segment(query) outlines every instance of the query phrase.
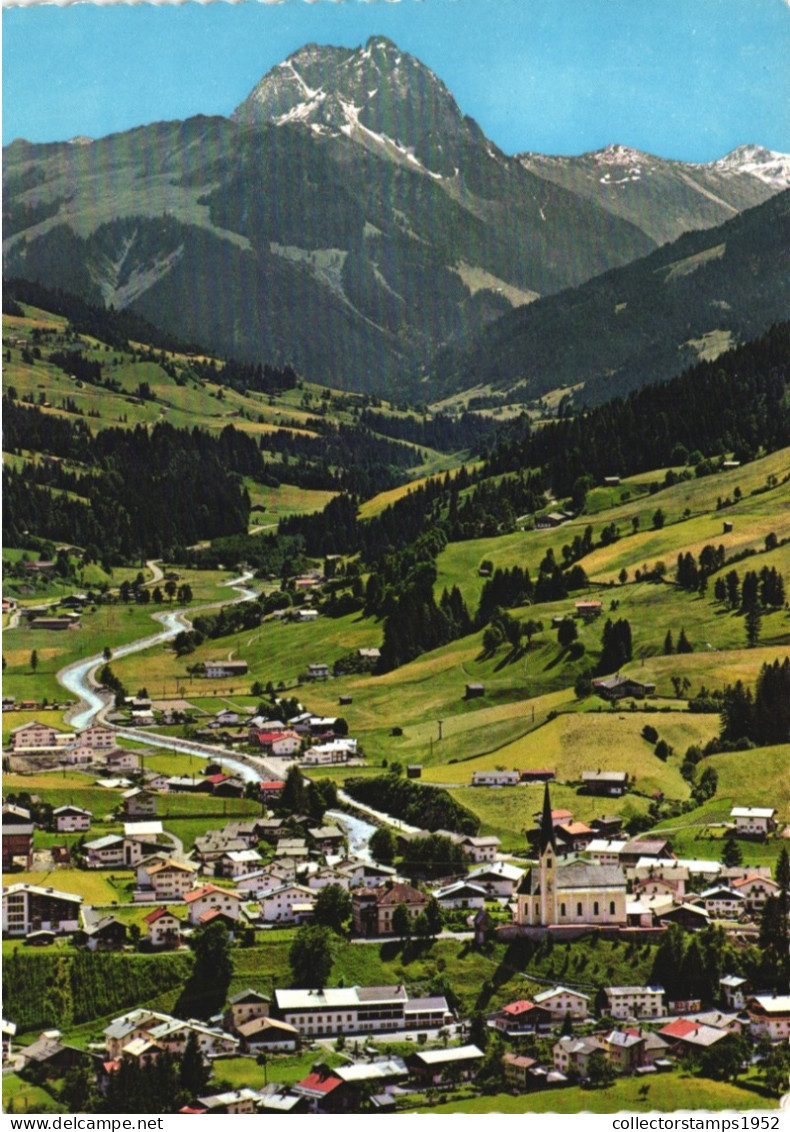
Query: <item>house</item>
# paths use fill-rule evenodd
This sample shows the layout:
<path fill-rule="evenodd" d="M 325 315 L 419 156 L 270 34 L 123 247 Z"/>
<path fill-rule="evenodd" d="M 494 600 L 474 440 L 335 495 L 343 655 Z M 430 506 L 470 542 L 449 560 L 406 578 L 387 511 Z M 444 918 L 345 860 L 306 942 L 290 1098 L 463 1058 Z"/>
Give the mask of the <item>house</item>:
<path fill-rule="evenodd" d="M 81 746 L 88 747 L 95 751 L 107 751 L 115 748 L 116 738 L 114 731 L 109 728 L 98 725 L 92 725 L 79 733 L 79 742 Z"/>
<path fill-rule="evenodd" d="M 233 1056 L 238 1050 L 238 1040 L 220 1029 L 194 1020 L 184 1021 L 169 1016 L 148 1028 L 148 1036 L 175 1057 L 181 1057 L 184 1053 L 191 1036 L 194 1035 L 200 1052 L 205 1059 L 221 1056 Z"/>
<path fill-rule="evenodd" d="M 517 891 L 514 920 L 519 926 L 610 925 L 626 925 L 626 878 L 619 867 L 598 865 L 578 860 L 559 865 L 557 842 L 551 811 L 548 783 L 545 788 L 543 813 L 539 833 L 539 865 L 526 871 Z"/>
<path fill-rule="evenodd" d="M 471 786 L 514 786 L 518 785 L 521 779 L 521 773 L 517 770 L 503 771 L 493 770 L 487 771 L 482 770 L 472 772 Z"/>
<path fill-rule="evenodd" d="M 22 863 L 27 870 L 31 870 L 33 865 L 34 825 L 29 809 L 6 802 L 2 807 L 2 866 L 4 871 L 12 870 L 15 864 Z"/>
<path fill-rule="evenodd" d="M 348 1106 L 350 1098 L 349 1090 L 345 1082 L 324 1067 L 311 1073 L 305 1078 L 292 1087 L 292 1092 L 306 1101 L 313 1112 L 340 1112 Z"/>
<path fill-rule="evenodd" d="M 575 602 L 575 615 L 581 617 L 585 620 L 591 620 L 601 615 L 603 609 L 602 600 L 580 600 Z"/>
<path fill-rule="evenodd" d="M 137 1008 L 112 1020 L 110 1024 L 103 1030 L 106 1051 L 110 1059 L 115 1060 L 119 1058 L 125 1046 L 140 1038 L 148 1038 L 149 1032 L 159 1024 L 172 1022 L 172 1016 L 141 1008 Z"/>
<path fill-rule="evenodd" d="M 207 679 L 215 679 L 239 677 L 247 674 L 248 670 L 248 662 L 241 660 L 207 660 L 204 664 L 204 674 Z"/>
<path fill-rule="evenodd" d="M 360 935 L 390 935 L 395 934 L 392 923 L 394 914 L 399 905 L 404 905 L 411 919 L 415 920 L 428 904 L 429 897 L 409 884 L 396 882 L 396 883 L 372 889 L 357 889 L 352 896 L 352 913 L 355 932 Z"/>
<path fill-rule="evenodd" d="M 260 747 L 268 753 L 276 757 L 289 757 L 298 753 L 301 749 L 302 737 L 295 731 L 290 729 L 278 730 L 273 730 L 268 727 L 264 729 L 251 729 L 249 737 L 251 743 Z"/>
<path fill-rule="evenodd" d="M 76 1067 L 84 1062 L 90 1063 L 92 1059 L 90 1054 L 71 1046 L 62 1044 L 59 1031 L 44 1031 L 35 1042 L 19 1050 L 17 1056 L 17 1068 L 23 1072 L 35 1070 L 43 1078 L 58 1078 L 64 1076 L 68 1070 Z"/>
<path fill-rule="evenodd" d="M 755 838 L 765 838 L 776 831 L 777 827 L 776 814 L 776 809 L 772 807 L 733 807 L 730 812 L 730 818 L 734 820 L 736 836 Z"/>
<path fill-rule="evenodd" d="M 53 810 L 53 817 L 55 824 L 56 832 L 85 832 L 90 829 L 92 818 L 92 812 L 73 805 L 64 805 Z"/>
<path fill-rule="evenodd" d="M 656 691 L 655 683 L 637 681 L 634 677 L 628 677 L 617 674 L 593 680 L 592 685 L 594 691 L 603 698 L 609 701 L 614 701 L 626 697 L 637 699 L 643 699 L 649 696 L 654 696 Z"/>
<path fill-rule="evenodd" d="M 583 1021 L 588 1017 L 589 996 L 579 991 L 573 990 L 563 986 L 556 986 L 533 996 L 533 1001 L 535 1005 L 548 1012 L 553 1022 L 563 1022 L 567 1014 L 575 1021 Z"/>
<path fill-rule="evenodd" d="M 533 769 L 522 769 L 520 777 L 520 781 L 524 783 L 554 781 L 556 777 L 556 770 L 545 768 L 535 768 Z"/>
<path fill-rule="evenodd" d="M 65 740 L 74 739 L 73 735 L 69 735 L 54 728 L 36 721 L 32 721 L 12 728 L 10 740 L 12 750 L 16 752 L 24 751 L 47 750 L 61 746 Z"/>
<path fill-rule="evenodd" d="M 505 1082 L 510 1090 L 525 1091 L 532 1086 L 534 1079 L 530 1074 L 530 1070 L 537 1066 L 538 1062 L 534 1058 L 507 1052 L 502 1056 L 502 1065 Z"/>
<path fill-rule="evenodd" d="M 483 888 L 489 896 L 511 900 L 517 887 L 524 875 L 524 870 L 506 862 L 498 861 L 493 863 L 482 865 L 470 871 L 466 879 L 470 883 Z"/>
<path fill-rule="evenodd" d="M 461 847 L 464 853 L 476 864 L 494 862 L 501 843 L 500 839 L 495 836 L 465 836 L 461 842 Z"/>
<path fill-rule="evenodd" d="M 187 905 L 188 917 L 190 924 L 196 924 L 200 922 L 202 916 L 208 911 L 217 910 L 224 913 L 233 921 L 238 921 L 242 915 L 241 904 L 241 898 L 236 892 L 209 884 L 207 884 L 185 893 L 184 900 Z"/>
<path fill-rule="evenodd" d="M 325 680 L 329 678 L 329 666 L 324 663 L 310 663 L 307 667 L 307 679 L 312 681 L 319 680 Z"/>
<path fill-rule="evenodd" d="M 777 995 L 760 995 L 749 998 L 746 1007 L 749 1019 L 750 1033 L 757 1038 L 766 1037 L 770 1040 L 787 1042 L 790 1037 L 790 995 Z"/>
<path fill-rule="evenodd" d="M 744 977 L 733 975 L 726 975 L 719 980 L 722 996 L 728 1008 L 739 1011 L 743 1010 L 746 1005 L 749 989 L 749 983 Z"/>
<path fill-rule="evenodd" d="M 635 865 L 640 861 L 650 858 L 657 860 L 674 860 L 669 840 L 658 838 L 636 838 L 626 842 L 621 851 L 619 863 L 622 867 L 627 868 Z"/>
<path fill-rule="evenodd" d="M 227 831 L 211 830 L 206 833 L 195 838 L 193 854 L 204 866 L 211 866 L 226 853 L 240 851 L 248 848 L 246 841 L 234 833 Z"/>
<path fill-rule="evenodd" d="M 487 894 L 484 888 L 464 881 L 458 881 L 433 891 L 433 895 L 441 908 L 451 910 L 480 909 L 484 907 Z"/>
<path fill-rule="evenodd" d="M 3 1018 L 2 1021 L 2 1063 L 4 1066 L 11 1061 L 13 1053 L 13 1040 L 17 1032 L 17 1028 L 16 1024 Z"/>
<path fill-rule="evenodd" d="M 116 774 L 120 771 L 137 770 L 140 765 L 140 756 L 135 751 L 129 750 L 118 749 L 109 751 L 104 758 L 104 764 L 109 774 Z"/>
<path fill-rule="evenodd" d="M 157 860 L 146 869 L 147 877 L 147 883 L 146 887 L 150 887 L 152 898 L 160 902 L 164 902 L 182 899 L 194 886 L 196 869 L 193 865 L 168 859 L 163 860 Z"/>
<path fill-rule="evenodd" d="M 307 879 L 307 885 L 312 892 L 317 892 L 326 887 L 333 885 L 338 885 L 348 892 L 351 886 L 351 879 L 348 875 L 333 868 L 327 866 L 319 869 L 315 872 L 310 874 Z"/>
<path fill-rule="evenodd" d="M 581 777 L 583 789 L 587 794 L 613 796 L 621 796 L 627 792 L 629 774 L 624 771 L 598 771 L 583 771 Z"/>
<path fill-rule="evenodd" d="M 338 870 L 348 877 L 351 887 L 358 887 L 375 888 L 397 879 L 397 872 L 393 867 L 374 863 L 356 860 L 348 860 L 342 862 L 337 866 Z"/>
<path fill-rule="evenodd" d="M 127 926 L 109 914 L 96 919 L 86 920 L 84 931 L 87 947 L 90 951 L 105 951 L 116 950 L 124 946 L 127 941 Z"/>
<path fill-rule="evenodd" d="M 602 1049 L 601 1041 L 595 1036 L 579 1038 L 572 1036 L 563 1036 L 552 1046 L 552 1060 L 555 1068 L 564 1074 L 573 1073 L 583 1078 L 587 1076 L 589 1060 L 594 1053 Z"/>
<path fill-rule="evenodd" d="M 257 1019 L 268 1018 L 270 1010 L 271 1000 L 269 996 L 252 988 L 247 988 L 230 998 L 223 1016 L 223 1023 L 230 1032 L 235 1032 L 241 1024 Z"/>
<path fill-rule="evenodd" d="M 638 1031 L 628 1031 L 612 1030 L 598 1038 L 607 1060 L 619 1073 L 630 1074 L 643 1064 L 643 1057 L 644 1039 Z"/>
<path fill-rule="evenodd" d="M 566 522 L 571 516 L 562 511 L 558 511 L 545 514 L 535 517 L 535 530 L 556 528 Z"/>
<path fill-rule="evenodd" d="M 599 865 L 620 865 L 620 856 L 627 842 L 619 840 L 609 840 L 595 837 L 586 844 L 585 853 L 588 859 Z"/>
<path fill-rule="evenodd" d="M 298 1029 L 302 1037 L 331 1036 L 341 1032 L 347 1034 L 405 1030 L 409 1007 L 415 1007 L 420 1029 L 442 1027 L 451 1015 L 444 998 L 428 1000 L 410 1000 L 404 986 L 400 984 L 396 986 L 357 986 L 345 988 L 303 989 L 276 989 L 273 1000 L 273 1014 Z"/>
<path fill-rule="evenodd" d="M 768 897 L 779 895 L 779 885 L 768 876 L 756 875 L 750 875 L 732 881 L 732 889 L 743 896 L 745 900 L 746 907 L 750 912 L 761 911 Z"/>
<path fill-rule="evenodd" d="M 182 924 L 178 918 L 161 905 L 143 919 L 146 925 L 146 937 L 153 947 L 176 948 L 180 945 Z"/>
<path fill-rule="evenodd" d="M 559 851 L 564 854 L 583 852 L 595 838 L 593 830 L 583 822 L 577 821 L 553 826 Z"/>
<path fill-rule="evenodd" d="M 250 1053 L 270 1052 L 292 1052 L 298 1049 L 300 1038 L 298 1029 L 278 1019 L 260 1016 L 239 1024 L 236 1028 L 242 1051 Z"/>
<path fill-rule="evenodd" d="M 314 765 L 328 765 L 345 763 L 356 755 L 357 740 L 351 739 L 340 739 L 336 738 L 324 743 L 311 746 L 305 751 L 301 761 L 305 766 Z"/>
<path fill-rule="evenodd" d="M 315 901 L 315 893 L 305 886 L 294 883 L 286 883 L 264 891 L 258 891 L 258 900 L 260 911 L 260 918 L 267 923 L 300 923 L 312 917 Z"/>
<path fill-rule="evenodd" d="M 157 796 L 146 789 L 136 787 L 122 793 L 121 811 L 124 816 L 130 818 L 155 816 L 157 811 Z"/>
<path fill-rule="evenodd" d="M 691 1051 L 700 1052 L 710 1048 L 728 1036 L 728 1031 L 705 1025 L 691 1019 L 682 1017 L 675 1019 L 659 1030 L 658 1034 L 665 1040 L 673 1051 L 680 1055 Z"/>
<path fill-rule="evenodd" d="M 213 795 L 220 797 L 243 797 L 245 790 L 245 783 L 241 778 L 233 777 L 221 776 L 222 780 L 214 784 Z"/>
<path fill-rule="evenodd" d="M 518 1000 L 503 1007 L 493 1016 L 492 1021 L 495 1029 L 509 1037 L 517 1036 L 527 1033 L 533 1033 L 550 1028 L 552 1021 L 551 1011 L 545 1007 L 528 1000 Z"/>
<path fill-rule="evenodd" d="M 485 686 L 481 683 L 467 683 L 465 689 L 465 699 L 470 700 L 468 699 L 483 697 L 485 694 Z"/>
<path fill-rule="evenodd" d="M 258 1094 L 253 1090 L 247 1087 L 222 1093 L 199 1097 L 194 1100 L 186 1107 L 190 1113 L 204 1112 L 218 1115 L 233 1114 L 254 1114 L 257 1109 Z"/>
<path fill-rule="evenodd" d="M 308 835 L 314 849 L 324 854 L 336 853 L 342 848 L 345 838 L 343 832 L 335 826 L 322 826 L 310 830 Z"/>
<path fill-rule="evenodd" d="M 705 909 L 697 905 L 685 902 L 662 911 L 657 912 L 657 917 L 661 924 L 677 923 L 686 930 L 691 931 L 703 930 L 709 924 L 710 916 Z"/>
<path fill-rule="evenodd" d="M 44 930 L 61 933 L 73 932 L 79 929 L 79 914 L 82 896 L 57 891 L 51 888 L 22 883 L 2 887 L 2 937 L 23 937 L 31 932 Z"/>
<path fill-rule="evenodd" d="M 633 1019 L 664 1017 L 666 1013 L 664 1002 L 664 988 L 659 986 L 612 986 L 603 988 L 608 1002 L 606 1013 L 614 1019 L 625 1021 Z"/>
<path fill-rule="evenodd" d="M 136 836 L 107 835 L 85 843 L 84 848 L 86 852 L 86 866 L 92 869 L 110 867 L 123 867 L 136 866 L 148 855 L 154 854 L 160 849 L 155 839 L 146 841 L 142 832 Z"/>
<path fill-rule="evenodd" d="M 450 1076 L 468 1080 L 475 1075 L 484 1056 L 483 1052 L 474 1044 L 444 1049 L 434 1049 L 417 1051 L 406 1060 L 414 1079 L 420 1084 L 428 1086 L 441 1084 Z"/>
<path fill-rule="evenodd" d="M 229 851 L 222 854 L 216 862 L 216 875 L 230 879 L 236 879 L 260 869 L 263 864 L 263 859 L 256 849 L 246 848 L 242 850 Z"/>
<path fill-rule="evenodd" d="M 693 902 L 700 904 L 711 917 L 727 919 L 738 919 L 746 909 L 746 899 L 744 894 L 723 884 L 718 884 L 701 892 L 698 896 L 693 898 Z"/>
<path fill-rule="evenodd" d="M 302 608 L 294 610 L 291 615 L 291 620 L 298 622 L 311 622 L 316 620 L 319 615 L 319 611 L 316 609 L 308 607 L 302 607 Z"/>

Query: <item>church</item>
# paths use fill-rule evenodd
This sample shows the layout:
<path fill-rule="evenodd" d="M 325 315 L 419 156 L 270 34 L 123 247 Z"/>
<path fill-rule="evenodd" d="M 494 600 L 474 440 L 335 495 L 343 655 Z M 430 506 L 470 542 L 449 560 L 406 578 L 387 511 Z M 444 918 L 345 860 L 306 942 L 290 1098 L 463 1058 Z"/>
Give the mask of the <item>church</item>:
<path fill-rule="evenodd" d="M 577 860 L 561 863 L 558 856 L 551 811 L 548 783 L 545 789 L 539 839 L 539 865 L 527 870 L 516 894 L 515 923 L 521 926 L 541 927 L 558 926 L 624 926 L 626 922 L 626 879 L 620 867 L 599 865 Z"/>

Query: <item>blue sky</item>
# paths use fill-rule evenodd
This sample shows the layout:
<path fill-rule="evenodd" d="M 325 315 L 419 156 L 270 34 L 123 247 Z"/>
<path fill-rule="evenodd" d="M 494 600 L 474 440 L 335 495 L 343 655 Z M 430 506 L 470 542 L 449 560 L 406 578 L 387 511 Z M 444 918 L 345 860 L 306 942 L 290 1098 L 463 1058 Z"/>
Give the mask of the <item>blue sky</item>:
<path fill-rule="evenodd" d="M 459 104 L 505 152 L 578 153 L 616 142 L 689 161 L 712 160 L 740 144 L 754 143 L 790 153 L 790 2 L 786 0 L 420 0 L 260 3 L 249 0 L 242 4 L 90 5 L 13 7 L 3 9 L 3 143 L 22 136 L 32 141 L 61 140 L 80 134 L 98 136 L 157 120 L 230 113 L 268 69 L 308 41 L 354 46 L 373 34 L 385 34 L 431 67 L 453 92 Z"/>

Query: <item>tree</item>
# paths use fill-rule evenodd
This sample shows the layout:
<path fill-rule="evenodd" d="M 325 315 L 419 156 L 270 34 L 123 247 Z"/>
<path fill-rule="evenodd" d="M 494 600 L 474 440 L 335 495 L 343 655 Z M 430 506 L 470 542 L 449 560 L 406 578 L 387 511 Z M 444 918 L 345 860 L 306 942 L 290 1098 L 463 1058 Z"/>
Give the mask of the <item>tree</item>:
<path fill-rule="evenodd" d="M 730 1034 L 710 1048 L 704 1051 L 700 1060 L 700 1072 L 704 1076 L 723 1081 L 735 1081 L 740 1073 L 749 1062 L 752 1051 L 749 1041 L 740 1034 Z"/>
<path fill-rule="evenodd" d="M 313 988 L 320 989 L 326 986 L 330 976 L 333 960 L 332 944 L 333 936 L 331 930 L 324 925 L 308 924 L 300 928 L 290 948 L 289 957 L 292 973 L 292 982 L 295 987 Z"/>
<path fill-rule="evenodd" d="M 177 1003 L 175 1012 L 179 1017 L 208 1019 L 220 1010 L 224 1004 L 233 974 L 233 964 L 230 939 L 225 923 L 217 922 L 211 924 L 196 935 L 194 944 L 195 960 L 191 975 L 184 987 Z"/>
<path fill-rule="evenodd" d="M 673 653 L 674 649 L 673 639 L 671 629 L 668 628 L 664 641 L 663 651 L 665 655 L 670 655 Z"/>
<path fill-rule="evenodd" d="M 625 585 L 628 579 L 628 572 L 626 568 L 622 568 L 618 576 L 621 585 Z"/>
<path fill-rule="evenodd" d="M 410 938 L 412 933 L 412 921 L 406 905 L 402 903 L 395 908 L 392 918 L 392 928 L 394 933 L 402 940 Z"/>
<path fill-rule="evenodd" d="M 443 925 L 443 916 L 441 908 L 434 896 L 431 896 L 426 906 L 425 913 L 431 937 L 435 938 L 441 932 Z"/>
<path fill-rule="evenodd" d="M 395 857 L 396 849 L 396 842 L 395 835 L 388 826 L 378 827 L 369 840 L 369 849 L 375 861 L 387 865 L 391 865 Z"/>
<path fill-rule="evenodd" d="M 478 1047 L 483 1053 L 487 1049 L 489 1038 L 489 1031 L 485 1014 L 480 1011 L 476 1011 L 471 1014 L 469 1030 L 469 1042 Z"/>
<path fill-rule="evenodd" d="M 752 648 L 756 646 L 760 638 L 762 616 L 759 607 L 755 605 L 748 609 L 745 616 L 745 623 L 746 635 L 748 647 Z"/>
<path fill-rule="evenodd" d="M 743 862 L 743 856 L 741 848 L 737 840 L 730 838 L 725 838 L 721 858 L 722 864 L 729 868 L 733 868 L 741 866 Z"/>
<path fill-rule="evenodd" d="M 558 642 L 562 648 L 566 648 L 574 641 L 578 638 L 578 631 L 575 623 L 572 618 L 565 618 L 559 626 L 557 636 Z"/>
<path fill-rule="evenodd" d="M 189 1034 L 179 1066 L 179 1083 L 185 1094 L 191 1099 L 196 1097 L 204 1091 L 211 1075 L 211 1069 L 204 1060 L 195 1031 L 191 1030 Z"/>
<path fill-rule="evenodd" d="M 339 884 L 330 884 L 321 889 L 315 901 L 313 919 L 316 924 L 324 925 L 340 934 L 351 914 L 351 898 L 348 892 Z"/>
<path fill-rule="evenodd" d="M 615 1071 L 603 1049 L 593 1051 L 587 1062 L 587 1078 L 591 1086 L 595 1088 L 607 1088 L 615 1079 Z"/>
<path fill-rule="evenodd" d="M 664 511 L 660 508 L 658 508 L 652 517 L 653 529 L 659 530 L 663 528 L 666 517 Z"/>
<path fill-rule="evenodd" d="M 304 813 L 308 806 L 308 798 L 307 785 L 301 771 L 298 766 L 292 766 L 288 772 L 282 793 L 280 803 L 281 808 L 296 814 Z"/>
<path fill-rule="evenodd" d="M 35 673 L 37 669 L 38 665 L 38 657 L 37 650 L 33 649 L 30 655 L 29 665 L 33 673 Z"/>
<path fill-rule="evenodd" d="M 694 651 L 693 646 L 687 639 L 684 629 L 681 629 L 677 644 L 677 648 L 676 650 L 678 654 L 687 654 Z"/>

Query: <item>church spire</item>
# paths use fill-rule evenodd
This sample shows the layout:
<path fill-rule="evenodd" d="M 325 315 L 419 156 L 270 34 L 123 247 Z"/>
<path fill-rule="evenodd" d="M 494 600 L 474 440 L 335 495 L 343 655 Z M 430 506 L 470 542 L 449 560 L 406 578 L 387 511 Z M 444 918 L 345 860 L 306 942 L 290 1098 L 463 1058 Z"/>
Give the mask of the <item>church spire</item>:
<path fill-rule="evenodd" d="M 543 808 L 540 829 L 539 843 L 541 857 L 545 852 L 549 844 L 556 854 L 556 846 L 552 816 L 549 787 L 547 782 L 545 786 Z"/>

